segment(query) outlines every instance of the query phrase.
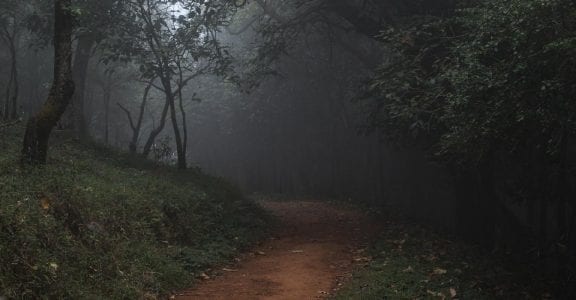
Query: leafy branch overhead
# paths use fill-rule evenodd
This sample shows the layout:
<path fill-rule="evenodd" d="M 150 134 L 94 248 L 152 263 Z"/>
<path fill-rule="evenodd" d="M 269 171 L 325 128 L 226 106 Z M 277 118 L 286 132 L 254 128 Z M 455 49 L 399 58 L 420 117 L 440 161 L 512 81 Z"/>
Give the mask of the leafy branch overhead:
<path fill-rule="evenodd" d="M 390 64 L 384 64 L 371 84 L 367 95 L 373 105 L 372 124 L 392 136 L 402 130 L 412 133 L 398 135 L 404 137 L 410 136 L 428 139 L 424 144 L 446 159 L 453 159 L 463 162 L 478 162 L 486 159 L 495 152 L 512 153 L 521 146 L 531 132 L 543 132 L 534 144 L 550 154 L 557 152 L 555 140 L 566 130 L 574 133 L 575 107 L 573 100 L 575 63 L 574 48 L 576 22 L 573 17 L 576 9 L 571 1 L 483 1 L 481 5 L 456 9 L 451 18 L 422 17 L 418 22 L 402 28 L 391 28 L 380 34 L 380 39 L 394 48 L 397 54 Z"/>

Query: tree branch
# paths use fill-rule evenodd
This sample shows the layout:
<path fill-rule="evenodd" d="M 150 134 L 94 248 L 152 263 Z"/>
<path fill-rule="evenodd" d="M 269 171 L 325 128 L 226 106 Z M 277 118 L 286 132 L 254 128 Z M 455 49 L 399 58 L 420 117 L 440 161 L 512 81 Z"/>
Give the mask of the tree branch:
<path fill-rule="evenodd" d="M 253 17 L 251 21 L 248 22 L 244 25 L 238 30 L 236 31 L 232 31 L 228 25 L 226 28 L 227 32 L 231 35 L 239 35 L 243 33 L 251 27 L 259 18 L 258 16 L 254 17 Z"/>
<path fill-rule="evenodd" d="M 136 128 L 134 124 L 133 119 L 131 115 L 131 112 L 121 104 L 118 101 L 117 104 L 126 114 L 129 120 L 130 126 L 134 132 L 136 129 Z"/>

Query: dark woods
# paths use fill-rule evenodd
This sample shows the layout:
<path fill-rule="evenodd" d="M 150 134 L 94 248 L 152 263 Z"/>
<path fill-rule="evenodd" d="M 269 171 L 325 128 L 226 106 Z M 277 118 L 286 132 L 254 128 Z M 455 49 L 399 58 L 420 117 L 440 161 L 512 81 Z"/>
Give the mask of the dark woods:
<path fill-rule="evenodd" d="M 538 262 L 541 271 L 559 275 L 568 294 L 573 292 L 574 260 L 576 252 L 576 194 L 574 126 L 576 108 L 574 100 L 576 84 L 573 74 L 576 70 L 574 55 L 575 5 L 570 1 L 457 1 L 439 13 L 419 14 L 401 26 L 388 28 L 378 37 L 394 49 L 393 59 L 378 71 L 367 92 L 367 102 L 372 104 L 371 123 L 386 135 L 404 145 L 418 146 L 447 168 L 454 180 L 455 225 L 462 234 L 496 250 L 514 253 L 528 263 Z"/>
<path fill-rule="evenodd" d="M 570 0 L 445 0 L 423 1 L 332 0 L 166 1 L 129 0 L 83 1 L 6 1 L 0 3 L 0 78 L 2 118 L 8 125 L 21 118 L 28 120 L 21 161 L 28 164 L 45 163 L 49 136 L 53 128 L 81 139 L 91 140 L 184 169 L 193 164 L 232 180 L 247 191 L 349 199 L 377 206 L 399 208 L 410 216 L 454 232 L 497 253 L 510 254 L 539 272 L 555 279 L 567 295 L 576 293 L 576 138 L 576 5 Z"/>

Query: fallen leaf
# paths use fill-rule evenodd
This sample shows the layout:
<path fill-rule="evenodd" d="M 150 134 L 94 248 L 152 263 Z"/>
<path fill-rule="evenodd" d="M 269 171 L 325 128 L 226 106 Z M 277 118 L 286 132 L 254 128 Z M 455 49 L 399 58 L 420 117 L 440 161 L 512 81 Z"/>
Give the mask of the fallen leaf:
<path fill-rule="evenodd" d="M 443 293 L 439 292 L 435 292 L 430 290 L 426 290 L 428 291 L 426 292 L 434 297 L 438 297 L 442 299 L 442 300 L 446 299 L 446 297 Z"/>
<path fill-rule="evenodd" d="M 201 278 L 205 280 L 206 280 L 210 279 L 210 275 L 209 277 L 206 273 L 202 273 L 198 276 Z"/>
<path fill-rule="evenodd" d="M 262 251 L 256 251 L 255 253 L 258 255 L 266 255 L 266 253 Z"/>
<path fill-rule="evenodd" d="M 51 199 L 45 196 L 40 199 L 40 202 L 41 206 L 44 210 L 48 210 L 50 208 L 51 204 Z"/>
<path fill-rule="evenodd" d="M 368 262 L 372 260 L 370 257 L 357 257 L 359 258 L 354 258 L 354 261 L 357 262 Z"/>
<path fill-rule="evenodd" d="M 304 253 L 304 250 L 291 250 L 291 253 Z"/>
<path fill-rule="evenodd" d="M 223 271 L 228 272 L 236 272 L 239 270 L 234 269 L 224 268 L 222 268 Z"/>
<path fill-rule="evenodd" d="M 455 289 L 454 288 L 450 288 L 449 290 L 451 298 L 455 298 L 457 295 L 457 293 Z"/>
<path fill-rule="evenodd" d="M 407 267 L 407 268 L 403 270 L 403 272 L 408 273 L 412 273 L 414 270 L 412 266 L 411 266 Z"/>
<path fill-rule="evenodd" d="M 433 272 L 433 274 L 438 275 L 442 275 L 447 273 L 447 270 L 440 268 L 435 268 Z"/>

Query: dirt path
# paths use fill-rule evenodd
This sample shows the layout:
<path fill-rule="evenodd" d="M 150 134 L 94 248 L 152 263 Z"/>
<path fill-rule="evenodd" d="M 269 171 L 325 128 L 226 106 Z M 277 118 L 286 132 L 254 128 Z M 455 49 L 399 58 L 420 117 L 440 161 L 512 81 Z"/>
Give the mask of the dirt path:
<path fill-rule="evenodd" d="M 181 293 L 175 298 L 180 300 L 191 299 L 232 299 L 236 300 L 249 299 L 324 299 L 349 277 L 354 266 L 365 261 L 362 249 L 367 238 L 374 230 L 367 217 L 357 212 L 343 209 L 319 202 L 292 201 L 290 202 L 261 202 L 262 206 L 280 219 L 281 224 L 274 236 L 240 258 L 236 266 L 222 269 L 223 274 L 212 279 L 205 280 L 194 289 Z"/>

